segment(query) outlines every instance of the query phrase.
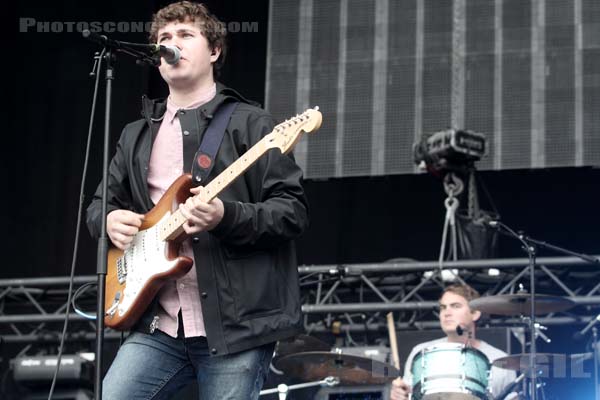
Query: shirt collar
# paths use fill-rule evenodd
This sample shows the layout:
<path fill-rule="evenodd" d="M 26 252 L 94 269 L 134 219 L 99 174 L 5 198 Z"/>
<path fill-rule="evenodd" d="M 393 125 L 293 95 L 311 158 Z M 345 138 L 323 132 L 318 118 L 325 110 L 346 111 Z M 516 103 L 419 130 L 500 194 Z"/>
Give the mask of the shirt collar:
<path fill-rule="evenodd" d="M 180 105 L 176 105 L 172 100 L 171 95 L 167 99 L 166 109 L 164 119 L 170 123 L 177 117 L 177 111 L 183 109 L 188 110 L 197 108 L 207 103 L 215 97 L 216 93 L 216 84 L 213 84 L 209 89 L 203 92 L 199 93 L 196 99 L 192 103 L 182 107 Z"/>

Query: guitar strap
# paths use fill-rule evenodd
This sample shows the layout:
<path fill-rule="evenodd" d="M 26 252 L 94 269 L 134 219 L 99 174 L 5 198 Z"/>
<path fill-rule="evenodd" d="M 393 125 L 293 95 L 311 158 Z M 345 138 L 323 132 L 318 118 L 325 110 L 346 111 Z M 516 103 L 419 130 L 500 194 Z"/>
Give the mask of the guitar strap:
<path fill-rule="evenodd" d="M 226 128 L 230 120 L 232 114 L 239 103 L 237 102 L 228 102 L 221 105 L 215 113 L 213 118 L 206 129 L 201 143 L 193 159 L 191 172 L 194 186 L 205 184 L 215 163 L 216 156 L 223 139 Z"/>

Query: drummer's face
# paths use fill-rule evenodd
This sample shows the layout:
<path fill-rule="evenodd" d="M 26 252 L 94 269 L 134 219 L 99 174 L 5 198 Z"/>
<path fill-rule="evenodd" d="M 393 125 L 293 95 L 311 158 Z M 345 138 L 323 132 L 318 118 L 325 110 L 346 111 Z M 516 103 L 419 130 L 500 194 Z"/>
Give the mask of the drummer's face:
<path fill-rule="evenodd" d="M 452 292 L 446 292 L 439 301 L 440 309 L 439 317 L 442 329 L 446 334 L 455 334 L 457 326 L 459 325 L 464 329 L 468 329 L 472 330 L 475 321 L 480 318 L 480 313 L 477 311 L 471 311 L 467 301 L 465 298 Z"/>

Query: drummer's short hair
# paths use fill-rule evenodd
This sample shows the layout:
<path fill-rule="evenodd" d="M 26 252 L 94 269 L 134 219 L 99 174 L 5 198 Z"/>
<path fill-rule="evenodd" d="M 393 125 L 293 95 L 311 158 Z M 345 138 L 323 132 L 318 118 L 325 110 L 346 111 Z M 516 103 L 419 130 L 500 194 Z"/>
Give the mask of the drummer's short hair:
<path fill-rule="evenodd" d="M 475 289 L 468 285 L 464 284 L 454 284 L 446 287 L 443 291 L 440 297 L 440 300 L 445 293 L 450 292 L 461 296 L 469 302 L 480 297 L 480 294 Z"/>

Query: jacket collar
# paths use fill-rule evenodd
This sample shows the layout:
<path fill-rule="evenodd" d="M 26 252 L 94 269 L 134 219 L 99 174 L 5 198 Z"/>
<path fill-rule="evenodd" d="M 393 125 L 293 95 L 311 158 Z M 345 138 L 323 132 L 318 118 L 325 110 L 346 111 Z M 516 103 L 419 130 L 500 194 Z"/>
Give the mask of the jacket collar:
<path fill-rule="evenodd" d="M 204 114 L 208 117 L 212 117 L 219 106 L 224 102 L 235 101 L 253 105 L 261 106 L 257 103 L 249 100 L 245 98 L 239 93 L 233 89 L 229 88 L 218 82 L 216 84 L 216 94 L 213 99 L 201 107 Z M 141 113 L 143 117 L 148 123 L 150 125 L 155 122 L 161 122 L 166 111 L 166 98 L 155 99 L 151 99 L 144 95 L 142 97 L 142 109 Z"/>

